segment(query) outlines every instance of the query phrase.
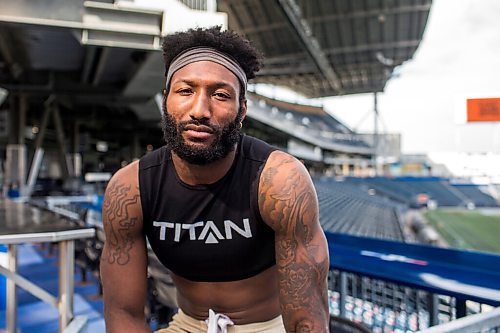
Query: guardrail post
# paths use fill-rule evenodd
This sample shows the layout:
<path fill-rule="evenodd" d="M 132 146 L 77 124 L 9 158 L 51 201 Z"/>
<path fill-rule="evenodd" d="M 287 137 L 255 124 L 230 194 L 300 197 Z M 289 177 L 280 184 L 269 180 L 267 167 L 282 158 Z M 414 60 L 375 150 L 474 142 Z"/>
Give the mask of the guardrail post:
<path fill-rule="evenodd" d="M 467 315 L 466 310 L 466 300 L 462 299 L 456 298 L 456 319 L 464 317 Z"/>
<path fill-rule="evenodd" d="M 345 272 L 340 272 L 339 295 L 339 304 L 340 316 L 342 317 L 346 317 L 346 309 L 345 305 L 346 305 L 347 285 L 347 276 Z"/>
<path fill-rule="evenodd" d="M 6 284 L 7 288 L 6 292 L 7 296 L 6 305 L 6 332 L 11 333 L 15 333 L 17 325 L 17 300 L 16 283 L 11 279 L 7 279 Z M 9 270 L 13 272 L 17 272 L 17 244 L 8 244 L 8 266 Z"/>
<path fill-rule="evenodd" d="M 58 305 L 60 313 L 59 324 L 59 332 L 62 332 L 66 328 L 73 318 L 73 301 L 74 279 L 74 240 L 68 240 L 60 243 L 59 250 L 59 254 L 60 258 L 59 263 L 60 264 L 59 271 L 59 290 Z"/>
<path fill-rule="evenodd" d="M 428 301 L 429 321 L 429 326 L 434 326 L 439 324 L 439 320 L 438 316 L 439 312 L 439 299 L 437 295 L 429 292 L 428 297 Z"/>

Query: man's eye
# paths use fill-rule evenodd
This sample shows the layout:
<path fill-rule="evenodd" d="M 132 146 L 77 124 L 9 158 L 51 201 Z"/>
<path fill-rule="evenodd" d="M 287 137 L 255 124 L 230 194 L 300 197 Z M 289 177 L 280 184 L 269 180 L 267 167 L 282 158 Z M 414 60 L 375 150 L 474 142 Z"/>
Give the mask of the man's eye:
<path fill-rule="evenodd" d="M 215 92 L 217 93 L 214 93 L 214 96 L 219 98 L 228 99 L 230 98 L 230 95 L 226 93 L 219 92 Z"/>
<path fill-rule="evenodd" d="M 177 90 L 177 93 L 184 94 L 188 94 L 192 93 L 192 89 L 188 88 L 184 88 Z"/>

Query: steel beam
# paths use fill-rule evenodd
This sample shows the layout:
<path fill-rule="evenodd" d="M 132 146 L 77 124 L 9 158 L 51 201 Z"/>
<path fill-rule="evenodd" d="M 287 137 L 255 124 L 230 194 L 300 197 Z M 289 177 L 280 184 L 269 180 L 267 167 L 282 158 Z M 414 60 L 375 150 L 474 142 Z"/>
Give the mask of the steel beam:
<path fill-rule="evenodd" d="M 21 26 L 46 27 L 57 29 L 74 29 L 77 33 L 82 44 L 101 46 L 133 48 L 148 50 L 160 50 L 160 37 L 162 33 L 163 15 L 163 10 L 147 9 L 90 1 L 74 1 L 58 0 L 40 2 L 25 0 L 14 1 L 0 0 L 0 6 L 3 10 L 0 14 L 0 24 L 4 24 Z"/>
<path fill-rule="evenodd" d="M 284 22 L 272 22 L 274 23 L 267 24 L 250 26 L 243 28 L 240 29 L 240 31 L 247 35 L 256 33 L 267 32 L 270 30 L 274 30 L 281 29 L 287 27 L 286 23 Z"/>
<path fill-rule="evenodd" d="M 97 61 L 97 65 L 92 79 L 92 83 L 93 87 L 98 85 L 105 70 L 109 55 L 111 49 L 107 48 L 101 48 L 101 52 L 98 52 L 99 56 Z"/>
<path fill-rule="evenodd" d="M 92 69 L 94 66 L 95 59 L 97 51 L 97 48 L 94 46 L 90 46 L 90 45 L 86 48 L 85 55 L 85 56 L 82 68 L 80 82 L 83 83 L 89 83 L 89 79 L 91 74 Z"/>
<path fill-rule="evenodd" d="M 66 142 L 62 120 L 58 106 L 57 105 L 49 106 L 53 108 L 52 114 L 56 131 L 56 136 L 58 144 L 61 163 L 61 170 L 63 177 L 63 179 L 67 179 L 69 176 L 74 174 L 73 171 L 72 165 L 69 164 L 66 155 L 67 151 Z"/>
<path fill-rule="evenodd" d="M 315 65 L 308 63 L 303 64 L 297 64 L 297 66 L 293 66 L 293 64 L 289 65 L 281 66 L 267 66 L 265 67 L 257 73 L 257 76 L 279 76 L 288 75 L 309 74 L 313 73 L 316 69 Z"/>
<path fill-rule="evenodd" d="M 308 23 L 302 16 L 300 8 L 295 0 L 278 0 L 278 2 L 290 22 L 292 27 L 298 35 L 305 46 L 310 56 L 320 71 L 327 80 L 331 87 L 340 94 L 344 93 L 341 82 L 320 46 L 318 40 L 312 35 L 312 30 Z"/>
<path fill-rule="evenodd" d="M 11 36 L 7 36 L 7 33 L 5 29 L 0 29 L 0 35 L 2 35 L 2 38 L 0 38 L 0 54 L 3 58 L 3 59 L 7 66 L 9 71 L 13 77 L 17 79 L 22 73 L 24 69 L 18 62 L 19 56 L 16 51 L 12 50 L 10 46 L 15 44 L 6 40 Z"/>
<path fill-rule="evenodd" d="M 26 117 L 28 106 L 28 102 L 27 97 L 24 93 L 19 96 L 18 111 L 19 125 L 17 142 L 20 144 L 24 145 L 25 143 L 25 135 L 24 131 L 26 126 Z"/>
<path fill-rule="evenodd" d="M 360 44 L 353 46 L 337 47 L 330 49 L 326 49 L 324 53 L 333 55 L 358 52 L 371 51 L 383 49 L 403 48 L 412 47 L 418 47 L 420 40 L 401 40 L 403 41 L 388 42 L 380 43 L 376 43 Z"/>
<path fill-rule="evenodd" d="M 308 58 L 307 59 L 307 54 L 304 52 L 298 52 L 296 53 L 289 53 L 278 56 L 266 57 L 265 60 L 266 65 L 283 64 L 302 62 L 306 61 Z"/>
<path fill-rule="evenodd" d="M 426 12 L 430 11 L 432 4 L 428 2 L 428 4 L 415 5 L 411 6 L 400 6 L 389 8 L 384 8 L 372 10 L 365 10 L 334 14 L 308 18 L 309 22 L 316 23 L 325 21 L 338 20 L 344 20 L 356 18 L 362 18 L 377 17 L 380 15 L 393 15 L 409 13 L 418 12 Z"/>

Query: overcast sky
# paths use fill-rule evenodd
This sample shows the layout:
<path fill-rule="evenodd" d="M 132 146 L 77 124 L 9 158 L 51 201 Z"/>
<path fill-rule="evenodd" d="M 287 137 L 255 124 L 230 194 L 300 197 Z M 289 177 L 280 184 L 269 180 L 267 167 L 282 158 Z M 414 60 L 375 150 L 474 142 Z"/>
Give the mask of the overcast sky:
<path fill-rule="evenodd" d="M 500 97 L 500 0 L 434 0 L 424 38 L 413 59 L 403 65 L 398 71 L 400 75 L 387 83 L 384 93 L 379 96 L 379 111 L 382 118 L 379 127 L 384 131 L 402 134 L 402 149 L 404 153 L 461 152 L 500 153 L 500 123 L 484 123 L 466 124 L 459 119 L 464 118 L 466 110 L 462 107 L 466 97 Z M 358 95 L 325 99 L 324 106 L 333 115 L 359 131 L 372 131 L 374 126 L 372 117 L 373 95 Z"/>

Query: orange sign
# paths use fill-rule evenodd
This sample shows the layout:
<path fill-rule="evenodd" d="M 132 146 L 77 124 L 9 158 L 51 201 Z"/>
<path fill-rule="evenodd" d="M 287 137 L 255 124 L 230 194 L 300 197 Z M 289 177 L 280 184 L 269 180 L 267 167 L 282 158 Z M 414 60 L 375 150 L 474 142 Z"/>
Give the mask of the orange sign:
<path fill-rule="evenodd" d="M 479 122 L 500 121 L 500 98 L 478 98 L 476 99 L 467 99 L 467 122 Z"/>

